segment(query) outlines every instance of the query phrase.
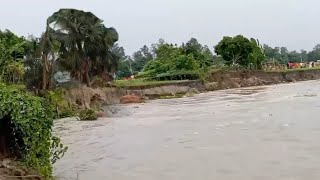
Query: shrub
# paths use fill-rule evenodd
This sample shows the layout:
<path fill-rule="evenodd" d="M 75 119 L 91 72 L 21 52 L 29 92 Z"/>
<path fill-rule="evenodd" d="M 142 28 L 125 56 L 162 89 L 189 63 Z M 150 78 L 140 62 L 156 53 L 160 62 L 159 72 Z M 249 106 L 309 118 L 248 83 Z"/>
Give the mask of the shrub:
<path fill-rule="evenodd" d="M 197 73 L 200 69 L 200 64 L 194 58 L 192 54 L 186 55 L 182 54 L 178 54 L 168 59 L 156 59 L 151 61 L 147 64 L 145 66 L 142 73 L 139 73 L 138 78 L 152 78 L 162 80 L 175 80 L 192 79 L 196 79 L 198 78 Z"/>
<path fill-rule="evenodd" d="M 79 120 L 84 121 L 88 121 L 97 120 L 97 117 L 95 111 L 91 109 L 84 109 L 86 110 L 81 110 L 79 113 Z"/>
<path fill-rule="evenodd" d="M 45 97 L 49 102 L 48 106 L 51 106 L 51 109 L 54 109 L 56 116 L 55 118 L 62 118 L 75 116 L 75 113 L 68 101 L 65 100 L 64 95 L 64 90 L 62 89 L 56 89 L 54 90 L 48 91 L 45 96 Z"/>
<path fill-rule="evenodd" d="M 55 153 L 55 159 L 59 159 L 64 153 L 57 153 L 57 151 L 65 152 L 65 149 L 58 138 L 52 136 L 53 118 L 56 114 L 47 105 L 48 102 L 43 98 L 32 96 L 14 87 L 4 85 L 0 83 L 0 121 L 9 120 L 11 125 L 10 128 L 12 133 L 10 134 L 12 147 L 11 148 L 15 150 L 15 154 L 26 166 L 34 168 L 39 171 L 40 174 L 46 178 L 50 178 L 52 175 L 52 157 Z"/>

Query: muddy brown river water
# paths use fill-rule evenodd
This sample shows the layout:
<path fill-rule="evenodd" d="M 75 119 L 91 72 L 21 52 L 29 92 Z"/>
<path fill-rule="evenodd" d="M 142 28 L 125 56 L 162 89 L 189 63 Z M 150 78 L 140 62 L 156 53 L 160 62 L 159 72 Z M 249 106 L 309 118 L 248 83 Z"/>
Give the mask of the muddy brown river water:
<path fill-rule="evenodd" d="M 82 180 L 240 180 L 320 180 L 320 80 L 288 84 L 227 90 L 206 93 L 187 98 L 179 99 L 155 100 L 144 104 L 122 105 L 112 107 L 116 113 L 110 118 L 105 118 L 92 122 L 83 122 L 67 119 L 57 121 L 54 132 L 61 136 L 64 143 L 70 147 L 66 156 L 55 164 L 55 175 L 58 179 L 65 180 L 77 179 Z"/>

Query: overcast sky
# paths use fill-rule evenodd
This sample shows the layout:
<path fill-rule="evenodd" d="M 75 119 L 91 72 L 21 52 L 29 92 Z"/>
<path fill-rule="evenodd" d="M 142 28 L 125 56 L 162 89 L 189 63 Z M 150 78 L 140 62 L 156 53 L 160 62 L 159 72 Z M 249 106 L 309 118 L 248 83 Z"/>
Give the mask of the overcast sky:
<path fill-rule="evenodd" d="M 46 19 L 50 15 L 61 8 L 75 8 L 93 12 L 97 16 L 102 19 L 107 27 L 115 27 L 119 33 L 120 37 L 119 45 L 124 46 L 128 54 L 137 50 L 144 44 L 149 45 L 158 41 L 160 37 L 171 43 L 179 43 L 187 41 L 192 37 L 196 38 L 202 43 L 211 47 L 217 44 L 222 37 L 228 35 L 242 34 L 248 37 L 258 38 L 261 42 L 274 46 L 285 46 L 292 50 L 294 49 L 299 50 L 303 49 L 310 50 L 318 43 L 320 43 L 320 1 L 318 0 L 0 0 L 0 29 L 8 29 L 20 35 L 26 36 L 29 34 L 39 35 L 44 31 Z"/>

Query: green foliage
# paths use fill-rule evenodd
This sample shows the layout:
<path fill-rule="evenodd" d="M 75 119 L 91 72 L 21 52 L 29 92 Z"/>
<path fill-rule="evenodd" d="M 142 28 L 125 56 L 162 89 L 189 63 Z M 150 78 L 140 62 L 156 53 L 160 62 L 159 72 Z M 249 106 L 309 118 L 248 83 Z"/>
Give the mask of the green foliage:
<path fill-rule="evenodd" d="M 308 60 L 320 60 L 320 44 L 319 44 L 315 46 L 312 51 L 308 53 Z"/>
<path fill-rule="evenodd" d="M 265 60 L 266 59 L 264 50 L 263 49 L 258 40 L 256 40 L 252 38 L 251 40 L 252 48 L 252 52 L 249 54 L 248 59 L 250 63 L 251 68 L 256 69 L 262 70 L 262 64 Z"/>
<path fill-rule="evenodd" d="M 19 37 L 15 35 L 15 34 L 8 30 L 4 31 L 0 31 L 0 65 L 2 65 L 8 60 L 14 60 L 21 59 L 23 58 L 24 48 L 25 41 L 23 37 Z"/>
<path fill-rule="evenodd" d="M 168 85 L 175 84 L 179 83 L 188 82 L 187 80 L 177 80 L 175 81 L 171 80 L 165 81 L 161 81 L 146 79 L 136 79 L 132 80 L 117 80 L 113 82 L 113 85 L 120 88 L 127 87 L 134 87 L 149 86 L 158 85 L 156 86 L 163 85 Z"/>
<path fill-rule="evenodd" d="M 301 50 L 300 52 L 293 50 L 295 51 L 287 51 L 289 50 L 285 47 L 275 47 L 273 48 L 265 44 L 263 47 L 264 47 L 265 52 L 267 60 L 274 63 L 286 64 L 289 62 L 305 62 L 319 60 L 320 58 L 320 45 L 316 45 L 313 49 L 312 51 L 308 52 L 304 50 Z"/>
<path fill-rule="evenodd" d="M 128 77 L 132 75 L 133 74 L 132 65 L 131 67 L 132 63 L 133 63 L 131 58 L 127 56 L 126 56 L 124 48 L 120 46 L 116 43 L 111 49 L 111 51 L 117 58 L 119 62 L 117 63 L 118 65 L 117 77 L 121 77 L 120 78 L 124 77 Z"/>
<path fill-rule="evenodd" d="M 180 55 L 175 58 L 172 63 L 173 69 L 180 70 L 198 70 L 200 68 L 200 64 L 194 59 L 193 55 L 189 54 L 190 55 Z"/>
<path fill-rule="evenodd" d="M 155 78 L 157 75 L 177 71 L 197 71 L 208 67 L 212 65 L 214 61 L 214 57 L 210 49 L 206 46 L 202 46 L 195 38 L 191 38 L 187 43 L 180 46 L 166 43 L 161 38 L 157 44 L 153 44 L 151 50 L 146 45 L 138 51 L 133 55 L 133 60 L 129 59 L 126 61 L 127 67 L 131 65 L 132 66 L 131 70 L 136 71 L 142 71 L 135 77 L 144 78 Z"/>
<path fill-rule="evenodd" d="M 85 110 L 81 110 L 79 113 L 79 117 L 78 115 L 80 121 L 88 121 L 97 120 L 97 116 L 94 110 L 90 109 L 83 109 Z"/>
<path fill-rule="evenodd" d="M 138 74 L 138 77 L 141 77 L 162 80 L 169 80 L 194 79 L 198 77 L 197 75 L 200 68 L 205 66 L 199 59 L 201 52 L 199 52 L 198 60 L 195 58 L 196 54 L 193 50 L 195 50 L 190 46 L 184 46 L 184 45 L 180 47 L 176 45 L 169 44 L 162 42 L 162 43 L 155 45 L 155 49 L 156 57 L 154 60 L 150 61 L 145 65 L 142 73 Z M 203 57 L 205 56 L 200 56 Z"/>
<path fill-rule="evenodd" d="M 217 46 L 215 46 L 215 52 L 219 55 L 225 60 L 227 65 L 234 65 L 238 64 L 242 66 L 248 66 L 249 64 L 248 58 L 249 54 L 253 52 L 252 44 L 250 40 L 241 35 L 237 35 L 239 36 L 231 37 L 225 37 L 219 42 Z"/>
<path fill-rule="evenodd" d="M 170 63 L 163 62 L 163 61 L 159 59 L 154 59 L 156 60 L 151 61 L 147 64 L 145 66 L 143 70 L 143 74 L 141 75 L 140 73 L 140 76 L 145 77 L 153 77 L 157 75 L 158 74 L 164 73 L 170 70 Z"/>
<path fill-rule="evenodd" d="M 93 14 L 93 13 L 75 9 L 60 9 L 60 10 L 51 15 L 47 20 L 47 28 L 43 40 L 44 54 L 46 55 L 50 52 L 54 51 L 52 48 L 55 42 L 59 42 L 58 46 L 59 62 L 61 67 L 65 70 L 71 73 L 71 76 L 76 79 L 85 82 L 90 86 L 90 76 L 99 75 L 105 79 L 108 73 L 115 73 L 119 62 L 119 57 L 112 53 L 110 49 L 118 39 L 118 32 L 113 28 L 106 28 L 103 23 L 103 21 Z M 52 69 L 52 63 L 49 68 Z M 47 56 L 43 59 L 47 59 Z"/>
<path fill-rule="evenodd" d="M 136 52 L 133 53 L 132 58 L 133 58 L 131 64 L 130 71 L 132 71 L 132 73 L 140 72 L 146 64 L 152 60 L 153 60 L 154 56 L 150 49 L 145 45 Z M 129 60 L 130 62 L 130 59 Z"/>
<path fill-rule="evenodd" d="M 19 83 L 23 78 L 25 70 L 23 65 L 21 62 L 22 59 L 25 51 L 24 46 L 25 42 L 24 38 L 21 38 L 17 36 L 11 32 L 7 30 L 5 31 L 0 31 L 0 78 L 3 82 L 8 83 Z"/>
<path fill-rule="evenodd" d="M 63 148 L 58 138 L 52 136 L 53 118 L 54 114 L 48 106 L 45 100 L 39 97 L 35 97 L 13 87 L 0 84 L 0 120 L 4 120 L 5 116 L 10 119 L 12 126 L 13 145 L 12 149 L 17 151 L 15 152 L 27 166 L 32 167 L 39 171 L 45 178 L 50 178 L 52 174 L 52 170 L 51 159 L 53 154 L 55 160 L 59 159 L 62 154 L 60 153 L 56 153 L 55 150 Z M 62 148 L 57 148 L 58 146 Z"/>
<path fill-rule="evenodd" d="M 65 146 L 62 144 L 60 139 L 56 137 L 53 136 L 51 140 L 51 163 L 54 164 L 62 157 L 63 157 L 66 152 L 67 152 L 68 148 L 69 147 Z"/>
<path fill-rule="evenodd" d="M 177 93 L 179 94 L 167 95 L 163 95 L 158 98 L 160 99 L 174 99 L 183 98 L 184 96 L 184 94 L 182 93 Z"/>
<path fill-rule="evenodd" d="M 49 91 L 46 93 L 45 98 L 49 101 L 51 108 L 52 109 L 53 109 L 56 115 L 55 119 L 56 118 L 62 118 L 75 116 L 75 113 L 68 101 L 66 101 L 65 97 L 65 93 L 63 89 L 61 89 L 57 88 L 57 89 Z"/>
<path fill-rule="evenodd" d="M 239 69 L 245 68 L 256 69 L 262 69 L 262 65 L 263 63 L 266 59 L 265 53 L 263 48 L 260 44 L 258 40 L 251 38 L 250 40 L 240 35 L 233 37 L 224 37 L 215 48 L 215 52 L 222 57 L 227 65 L 232 66 L 232 68 Z"/>
<path fill-rule="evenodd" d="M 201 75 L 199 71 L 185 70 L 175 70 L 177 71 L 172 71 L 156 75 L 153 79 L 164 81 L 162 80 L 186 80 L 184 79 L 193 80 L 200 79 L 201 77 Z"/>
<path fill-rule="evenodd" d="M 212 65 L 213 63 L 213 55 L 208 46 L 202 46 L 198 41 L 196 38 L 191 38 L 185 45 L 183 44 L 181 48 L 183 48 L 182 49 L 186 55 L 192 55 L 194 59 L 198 62 L 201 68 L 204 68 Z"/>
<path fill-rule="evenodd" d="M 3 76 L 6 83 L 11 84 L 20 83 L 24 80 L 23 79 L 25 72 L 25 68 L 23 63 L 22 62 L 10 60 L 11 61 L 7 61 L 6 67 L 3 71 Z"/>

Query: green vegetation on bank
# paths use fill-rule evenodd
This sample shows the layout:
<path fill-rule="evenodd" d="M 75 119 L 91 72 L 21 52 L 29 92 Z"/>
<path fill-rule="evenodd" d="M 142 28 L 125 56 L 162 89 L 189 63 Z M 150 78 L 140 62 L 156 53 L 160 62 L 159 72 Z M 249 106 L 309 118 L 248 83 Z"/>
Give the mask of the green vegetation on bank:
<path fill-rule="evenodd" d="M 189 80 L 173 80 L 163 81 L 149 80 L 139 79 L 135 79 L 133 80 L 116 80 L 112 83 L 117 87 L 139 87 L 144 86 L 161 85 L 167 85 L 180 83 L 189 82 Z"/>
<path fill-rule="evenodd" d="M 55 115 L 49 102 L 42 98 L 33 96 L 14 87 L 0 84 L 0 118 L 1 124 L 7 124 L 7 127 L 1 127 L 8 133 L 6 139 L 11 142 L 4 142 L 10 145 L 11 153 L 17 157 L 21 157 L 21 160 L 24 164 L 37 170 L 46 178 L 50 178 L 52 174 L 52 163 L 54 162 L 62 156 L 66 150 L 60 143 L 60 140 L 52 135 L 53 119 Z"/>

